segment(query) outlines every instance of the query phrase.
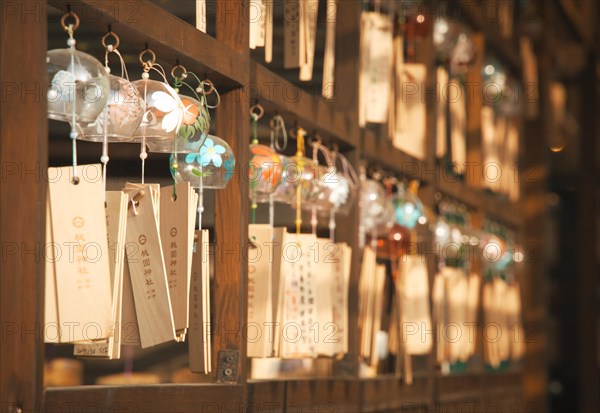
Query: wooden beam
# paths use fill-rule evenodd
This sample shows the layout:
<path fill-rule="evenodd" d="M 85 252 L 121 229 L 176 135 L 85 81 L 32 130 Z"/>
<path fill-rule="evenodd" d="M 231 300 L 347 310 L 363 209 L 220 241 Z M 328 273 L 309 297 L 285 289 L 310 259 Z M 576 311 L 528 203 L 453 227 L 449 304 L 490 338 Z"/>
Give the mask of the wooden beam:
<path fill-rule="evenodd" d="M 286 80 L 259 63 L 251 60 L 250 67 L 250 82 L 248 90 L 250 96 L 246 96 L 247 101 L 260 103 L 268 113 L 278 113 L 285 117 L 288 122 L 296 122 L 310 132 L 317 131 L 326 142 L 336 142 L 341 145 L 342 149 L 356 146 L 358 139 L 358 127 L 354 119 L 350 114 L 340 109 L 340 102 L 337 96 L 332 100 L 326 100 L 314 92 L 303 89 L 299 86 Z"/>
<path fill-rule="evenodd" d="M 222 95 L 221 103 L 217 110 L 215 121 L 217 135 L 226 140 L 232 148 L 236 161 L 235 174 L 225 189 L 216 192 L 215 213 L 215 274 L 211 301 L 214 321 L 213 336 L 213 368 L 215 379 L 224 378 L 220 373 L 219 358 L 223 356 L 227 350 L 236 350 L 239 358 L 237 365 L 239 371 L 226 375 L 225 380 L 243 384 L 245 389 L 247 369 L 245 328 L 247 324 L 247 280 L 248 260 L 249 184 L 247 173 L 249 161 L 249 101 L 245 98 L 243 88 L 239 88 Z M 216 27 L 216 38 L 224 47 L 228 47 L 243 56 L 242 60 L 249 59 L 249 35 L 248 0 L 239 1 L 219 0 L 217 4 Z M 243 69 L 247 71 L 247 65 Z"/>
<path fill-rule="evenodd" d="M 577 35 L 584 46 L 588 50 L 592 48 L 594 44 L 594 27 L 592 23 L 593 15 L 588 13 L 589 11 L 588 3 L 592 3 L 591 1 L 587 0 L 580 2 L 582 6 L 578 6 L 574 0 L 559 0 L 559 4 L 564 15 L 571 28 Z"/>
<path fill-rule="evenodd" d="M 0 320 L 2 335 L 0 342 L 0 399 L 4 411 L 38 411 L 42 402 L 43 340 L 45 215 L 47 180 L 47 109 L 46 105 L 47 75 L 46 71 L 47 25 L 44 13 L 46 2 L 41 0 L 23 2 L 2 2 L 2 22 L 0 26 L 0 83 L 1 87 L 0 120 L 0 162 L 2 182 L 0 188 L 0 241 L 2 258 L 0 262 Z"/>
<path fill-rule="evenodd" d="M 161 61 L 170 62 L 173 66 L 177 59 L 189 70 L 204 78 L 209 77 L 220 91 L 246 85 L 248 81 L 249 54 L 204 33 L 170 13 L 158 5 L 146 0 L 57 0 L 49 3 L 53 6 L 61 6 L 64 12 L 69 5 L 82 21 L 82 25 L 92 25 L 97 27 L 104 33 L 109 25 L 121 37 L 124 47 L 132 48 L 139 53 L 148 45 Z M 221 1 L 224 6 L 219 9 L 225 9 L 227 4 L 231 5 L 235 2 Z M 240 22 L 236 21 L 230 29 L 237 26 Z"/>
<path fill-rule="evenodd" d="M 50 388 L 45 391 L 45 399 L 44 408 L 39 410 L 45 412 L 56 412 L 83 413 L 92 411 L 99 412 L 129 412 L 162 413 L 175 411 L 181 413 L 210 412 L 237 411 L 245 411 L 245 403 L 240 397 L 242 389 L 242 385 L 199 384 L 178 385 L 163 384 L 148 386 L 93 386 Z"/>

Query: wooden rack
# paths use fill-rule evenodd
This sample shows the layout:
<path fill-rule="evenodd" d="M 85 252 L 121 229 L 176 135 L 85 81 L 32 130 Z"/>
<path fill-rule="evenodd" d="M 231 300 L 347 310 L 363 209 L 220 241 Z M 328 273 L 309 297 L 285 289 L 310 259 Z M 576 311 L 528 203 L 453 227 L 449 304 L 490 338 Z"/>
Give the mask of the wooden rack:
<path fill-rule="evenodd" d="M 137 411 L 141 412 L 252 411 L 286 411 L 286 407 L 297 406 L 302 410 L 371 412 L 396 411 L 411 407 L 427 412 L 436 406 L 453 403 L 521 403 L 524 397 L 521 384 L 525 378 L 520 370 L 494 374 L 479 372 L 447 376 L 438 375 L 431 356 L 427 373 L 409 386 L 396 377 L 385 376 L 372 379 L 358 379 L 357 362 L 357 296 L 359 254 L 357 239 L 358 214 L 355 210 L 340 228 L 340 234 L 355 250 L 351 279 L 350 314 L 350 352 L 344 361 L 346 374 L 326 379 L 247 381 L 246 345 L 240 330 L 246 321 L 247 271 L 245 260 L 229 260 L 226 251 L 215 257 L 213 368 L 216 372 L 212 384 L 164 384 L 152 386 L 91 386 L 43 389 L 43 342 L 39 334 L 43 322 L 44 260 L 35 260 L 35 246 L 44 244 L 46 185 L 41 177 L 48 164 L 48 140 L 45 91 L 46 84 L 47 12 L 52 4 L 64 10 L 69 6 L 82 17 L 82 24 L 97 27 L 100 33 L 110 23 L 132 49 L 142 50 L 147 43 L 164 61 L 178 60 L 193 72 L 207 75 L 224 94 L 216 115 L 217 133 L 231 145 L 239 166 L 248 162 L 249 102 L 246 85 L 277 85 L 278 90 L 297 86 L 250 58 L 248 47 L 247 1 L 217 0 L 215 37 L 202 33 L 150 1 L 118 0 L 66 0 L 52 1 L 39 0 L 12 3 L 1 25 L 1 81 L 15 87 L 0 108 L 1 159 L 3 171 L 1 195 L 3 252 L 1 286 L 2 332 L 1 355 L 2 403 L 11 411 L 91 411 Z M 434 194 L 438 191 L 464 203 L 477 212 L 519 230 L 524 220 L 537 215 L 535 210 L 522 215 L 523 205 L 502 200 L 469 183 L 427 178 L 426 172 L 436 168 L 434 118 L 428 114 L 427 132 L 428 146 L 426 160 L 417 160 L 393 147 L 380 131 L 359 128 L 357 95 L 360 1 L 338 1 L 337 56 L 336 79 L 345 81 L 337 99 L 330 102 L 303 90 L 296 103 L 277 93 L 254 96 L 270 114 L 278 113 L 308 129 L 317 131 L 327 142 L 336 142 L 353 163 L 365 158 L 393 173 L 425 180 L 422 197 L 427 206 L 434 206 Z M 226 189 L 216 193 L 216 209 L 229 211 L 215 216 L 214 236 L 218 245 L 237 245 L 248 237 L 248 184 L 242 180 L 232 180 Z M 461 8 L 469 8 L 474 31 L 481 30 L 483 36 L 515 69 L 520 67 L 516 43 L 503 40 L 495 27 L 483 24 L 477 2 L 457 1 Z M 217 383 L 224 353 L 238 358 L 237 369 Z M 539 191 L 540 183 L 525 188 L 524 203 L 530 191 Z M 467 141 L 479 146 L 481 137 L 475 133 Z M 532 122 L 523 128 L 526 133 L 535 129 Z M 431 61 L 429 73 L 435 73 Z"/>

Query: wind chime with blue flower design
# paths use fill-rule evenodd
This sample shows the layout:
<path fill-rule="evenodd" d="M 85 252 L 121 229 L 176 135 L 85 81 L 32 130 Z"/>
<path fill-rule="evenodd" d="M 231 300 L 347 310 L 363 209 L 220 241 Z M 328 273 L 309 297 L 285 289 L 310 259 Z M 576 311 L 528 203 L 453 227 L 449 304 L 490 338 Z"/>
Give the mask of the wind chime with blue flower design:
<path fill-rule="evenodd" d="M 220 96 L 210 79 L 200 80 L 198 76 L 188 71 L 178 63 L 171 71 L 175 90 L 179 95 L 185 109 L 178 136 L 170 151 L 165 146 L 155 147 L 156 151 L 171 152 L 170 169 L 176 184 L 188 182 L 199 192 L 198 207 L 198 228 L 202 229 L 203 199 L 203 189 L 224 189 L 233 176 L 235 168 L 235 158 L 229 145 L 222 139 L 209 133 L 212 123 L 209 110 L 217 107 L 220 102 Z M 212 105 L 208 103 L 208 95 L 216 95 L 216 102 Z M 186 80 L 191 77 L 198 85 L 195 89 Z M 180 93 L 184 87 L 194 97 Z"/>

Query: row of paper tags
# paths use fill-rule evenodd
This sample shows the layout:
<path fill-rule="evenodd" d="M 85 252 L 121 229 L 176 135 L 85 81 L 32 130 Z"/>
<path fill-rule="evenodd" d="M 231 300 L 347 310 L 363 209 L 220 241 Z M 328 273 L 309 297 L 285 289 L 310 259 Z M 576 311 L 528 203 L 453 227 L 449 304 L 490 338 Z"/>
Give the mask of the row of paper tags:
<path fill-rule="evenodd" d="M 382 350 L 378 339 L 381 335 L 386 279 L 386 266 L 377 264 L 376 253 L 367 246 L 364 251 L 359 288 L 359 316 L 361 356 L 367 365 L 374 366 L 389 353 L 396 355 L 425 355 L 436 349 L 436 358 L 439 363 L 467 362 L 476 352 L 477 337 L 482 337 L 485 361 L 494 368 L 504 361 L 521 359 L 524 351 L 524 335 L 521 323 L 521 303 L 519 285 L 515 282 L 509 284 L 498 276 L 482 285 L 480 274 L 474 273 L 467 274 L 463 268 L 444 267 L 435 275 L 430 295 L 428 271 L 426 257 L 419 255 L 408 255 L 401 257 L 394 264 L 398 270 L 391 283 L 393 294 L 388 333 L 387 350 Z M 480 298 L 483 304 L 483 325 L 478 325 L 479 318 Z"/>
<path fill-rule="evenodd" d="M 309 234 L 288 233 L 285 228 L 274 228 L 269 225 L 250 225 L 249 234 L 251 243 L 249 248 L 247 350 L 249 357 L 266 357 L 299 358 L 340 355 L 348 351 L 348 295 L 352 249 L 344 243 L 337 243 Z"/>
<path fill-rule="evenodd" d="M 160 188 L 158 184 L 125 184 L 123 190 L 105 192 L 100 164 L 77 166 L 76 175 L 71 167 L 49 168 L 46 235 L 45 327 L 44 332 L 45 341 L 52 343 L 75 343 L 75 355 L 113 359 L 120 358 L 121 345 L 148 347 L 173 340 L 182 341 L 189 335 L 190 348 L 195 348 L 193 371 L 210 370 L 210 342 L 209 331 L 210 311 L 209 292 L 208 231 L 195 232 L 195 216 L 198 196 L 188 184 Z"/>

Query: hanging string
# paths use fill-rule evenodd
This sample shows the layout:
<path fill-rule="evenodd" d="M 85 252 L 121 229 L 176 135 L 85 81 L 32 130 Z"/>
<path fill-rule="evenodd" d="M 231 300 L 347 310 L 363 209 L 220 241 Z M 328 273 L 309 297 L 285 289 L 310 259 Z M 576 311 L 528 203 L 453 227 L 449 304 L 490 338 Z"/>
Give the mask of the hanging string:
<path fill-rule="evenodd" d="M 318 155 L 320 144 L 317 140 L 313 144 L 313 166 L 315 169 L 315 174 L 314 179 L 317 184 L 319 178 L 320 172 L 318 160 Z M 313 202 L 311 209 L 311 224 L 312 234 L 316 236 L 317 234 L 317 228 L 318 224 L 316 203 Z"/>
<path fill-rule="evenodd" d="M 108 151 L 108 104 L 104 110 L 104 118 L 105 120 L 103 134 L 102 150 L 102 154 L 100 158 L 102 164 L 103 174 L 103 182 L 105 195 L 106 197 L 107 168 L 107 164 L 109 160 Z"/>
<path fill-rule="evenodd" d="M 316 173 L 315 174 L 314 179 L 317 184 L 324 179 L 320 175 L 320 170 L 318 160 L 318 155 L 320 151 L 323 155 L 326 163 L 329 167 L 333 166 L 333 161 L 330 153 L 328 149 L 323 145 L 322 145 L 320 137 L 317 136 L 311 143 L 313 150 L 313 162 Z M 313 203 L 312 207 L 311 216 L 311 220 L 312 232 L 315 236 L 317 232 L 318 221 L 317 214 L 317 208 L 316 203 Z"/>
<path fill-rule="evenodd" d="M 261 105 L 255 104 L 250 109 L 250 120 L 252 128 L 252 136 L 251 145 L 259 145 L 258 134 L 258 122 L 264 114 L 264 110 Z M 257 201 L 256 184 L 251 187 L 253 188 L 251 196 L 252 196 L 251 203 L 251 223 L 254 224 L 256 223 L 256 212 L 258 205 Z M 260 175 L 261 170 L 258 170 L 256 176 L 253 177 L 254 180 L 262 179 Z M 251 164 L 250 167 L 254 167 Z"/>
<path fill-rule="evenodd" d="M 349 186 L 349 192 L 358 191 L 360 190 L 360 179 L 355 170 L 345 156 L 339 152 L 339 148 L 335 146 L 332 152 L 333 164 L 335 168 L 338 162 L 341 164 L 343 177 L 346 178 Z M 336 216 L 338 208 L 334 207 L 330 212 L 329 223 L 330 239 L 333 243 L 335 239 L 336 221 Z"/>
<path fill-rule="evenodd" d="M 297 133 L 297 145 L 296 160 L 298 163 L 297 167 L 299 168 L 301 175 L 304 166 L 303 163 L 303 159 L 305 155 L 305 141 L 306 131 L 302 128 L 298 128 Z M 301 234 L 302 217 L 301 210 L 302 194 L 301 189 L 301 185 L 297 185 L 296 190 L 296 233 Z"/>
<path fill-rule="evenodd" d="M 147 48 L 140 53 L 139 58 L 143 68 L 142 79 L 148 80 L 150 76 L 149 74 L 150 70 L 153 70 L 160 75 L 165 83 L 168 83 L 164 69 L 160 64 L 156 63 L 156 56 L 152 50 Z M 145 184 L 145 162 L 148 156 L 146 145 L 146 136 L 144 135 L 141 140 L 141 147 L 139 156 L 141 160 L 141 183 Z M 144 102 L 147 102 L 147 84 L 144 84 L 144 95 L 143 93 Z M 145 54 L 148 54 L 150 58 L 148 60 L 144 60 Z M 149 115 L 148 114 L 147 108 L 145 108 L 145 116 Z"/>
<path fill-rule="evenodd" d="M 271 149 L 281 152 L 285 150 L 287 146 L 287 132 L 284 119 L 279 115 L 275 115 L 270 122 L 270 145 Z M 274 194 L 272 191 L 269 195 L 269 223 L 271 227 L 274 227 L 274 219 L 275 209 Z M 283 140 L 282 144 L 279 143 L 279 132 L 281 132 Z"/>
<path fill-rule="evenodd" d="M 75 78 L 75 50 L 76 41 L 74 38 L 74 32 L 79 25 L 79 18 L 72 12 L 70 11 L 64 15 L 61 21 L 69 36 L 67 43 L 70 53 L 70 61 L 71 73 L 73 81 L 72 88 L 72 98 L 71 115 L 72 119 L 71 124 L 70 138 L 72 141 L 72 158 L 73 178 L 72 182 L 75 184 L 79 183 L 79 178 L 77 174 L 77 147 L 76 142 L 78 135 L 76 128 L 77 125 L 76 120 L 76 97 L 77 93 Z M 72 17 L 75 21 L 75 27 L 72 22 L 66 27 L 64 23 L 67 16 Z"/>
<path fill-rule="evenodd" d="M 366 239 L 366 229 L 364 223 L 363 214 L 362 210 L 367 207 L 364 203 L 362 196 L 359 196 L 359 208 L 360 212 L 359 227 L 359 247 L 360 249 L 364 248 Z M 361 184 L 366 181 L 366 167 L 363 161 L 359 166 L 360 176 L 359 174 Z"/>
<path fill-rule="evenodd" d="M 203 169 L 201 163 L 199 166 L 200 174 L 199 178 L 198 195 L 198 210 L 197 208 L 198 216 L 198 228 L 200 232 L 202 229 L 202 217 L 204 209 L 203 200 Z"/>
<path fill-rule="evenodd" d="M 108 74 L 112 73 L 108 63 L 109 61 L 109 54 L 114 53 L 118 56 L 121 68 L 121 76 L 129 80 L 128 74 L 126 68 L 123 57 L 118 50 L 118 46 L 120 45 L 120 38 L 111 30 L 109 25 L 109 30 L 102 38 L 101 42 L 105 49 L 105 69 Z M 103 131 L 102 154 L 100 159 L 103 166 L 103 180 L 104 190 L 106 194 L 107 170 L 107 165 L 109 161 L 108 150 L 108 128 L 109 124 L 108 115 L 108 102 L 103 113 L 104 126 Z M 115 43 L 106 45 L 106 40 L 110 37 L 114 38 Z"/>
<path fill-rule="evenodd" d="M 271 129 L 270 144 L 271 148 L 279 152 L 283 152 L 287 148 L 288 138 L 285 122 L 283 118 L 279 115 L 275 115 L 270 122 Z M 279 132 L 281 132 L 282 138 L 283 143 L 280 144 L 279 139 Z"/>

